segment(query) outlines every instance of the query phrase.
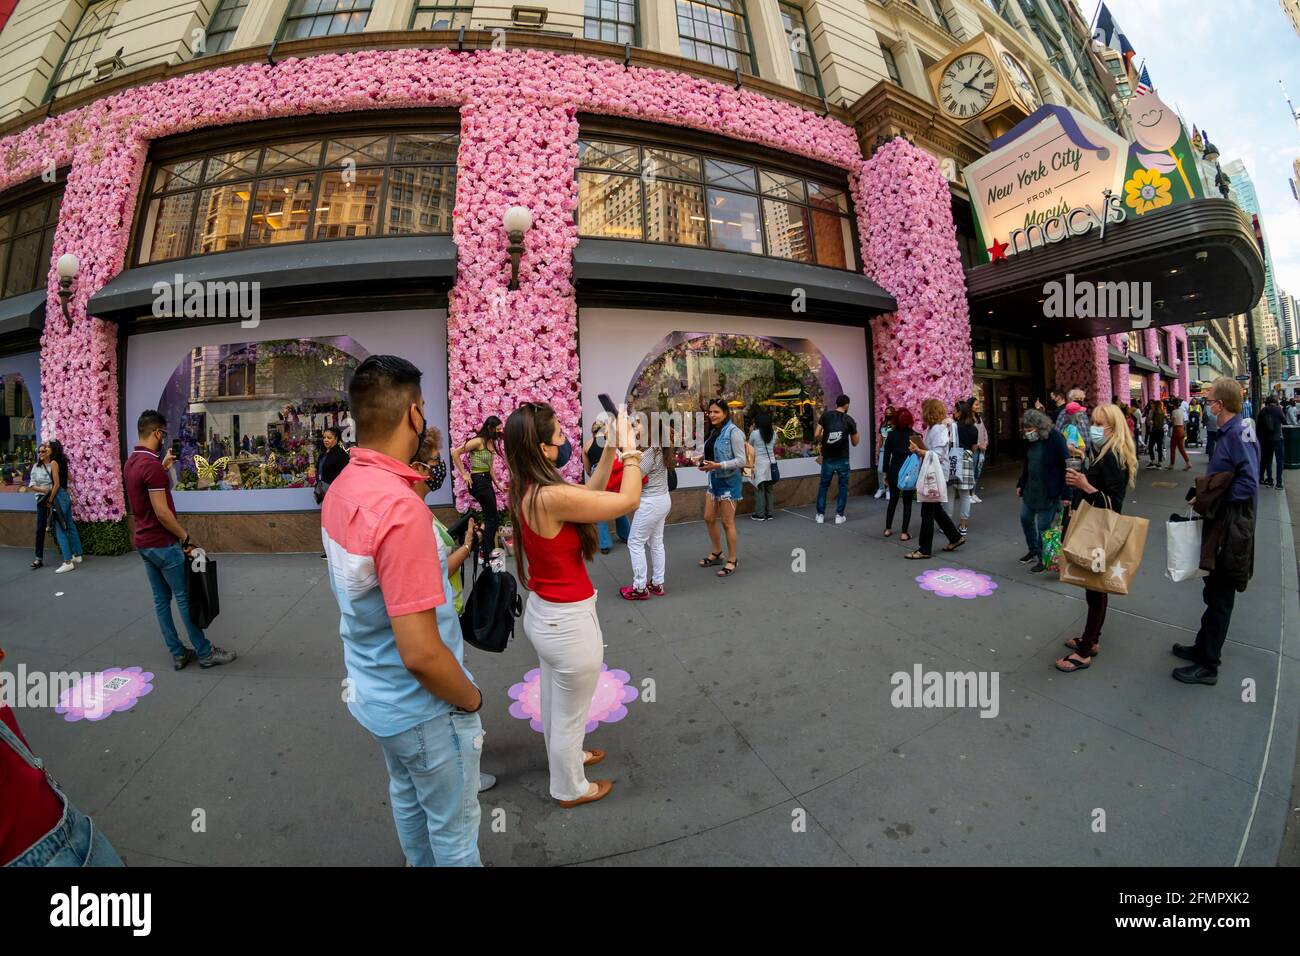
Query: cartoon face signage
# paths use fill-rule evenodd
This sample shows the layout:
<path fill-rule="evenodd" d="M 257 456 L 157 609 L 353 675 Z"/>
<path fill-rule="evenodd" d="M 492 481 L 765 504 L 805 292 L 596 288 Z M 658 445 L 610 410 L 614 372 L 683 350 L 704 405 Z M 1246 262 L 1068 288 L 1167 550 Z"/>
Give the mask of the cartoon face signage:
<path fill-rule="evenodd" d="M 1123 201 L 1133 213 L 1139 216 L 1164 207 L 1203 196 L 1193 150 L 1177 113 L 1155 92 L 1131 96 L 1125 107 L 1134 133 L 1135 142 L 1129 145 Z"/>

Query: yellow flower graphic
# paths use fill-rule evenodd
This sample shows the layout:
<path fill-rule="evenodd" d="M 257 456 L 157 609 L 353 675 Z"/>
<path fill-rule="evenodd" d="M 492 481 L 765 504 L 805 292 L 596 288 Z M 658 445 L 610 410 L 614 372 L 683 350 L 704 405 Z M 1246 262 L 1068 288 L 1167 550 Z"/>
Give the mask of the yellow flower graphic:
<path fill-rule="evenodd" d="M 1126 195 L 1125 204 L 1134 209 L 1138 216 L 1155 209 L 1172 204 L 1171 181 L 1156 170 L 1138 169 L 1132 178 L 1125 183 Z"/>

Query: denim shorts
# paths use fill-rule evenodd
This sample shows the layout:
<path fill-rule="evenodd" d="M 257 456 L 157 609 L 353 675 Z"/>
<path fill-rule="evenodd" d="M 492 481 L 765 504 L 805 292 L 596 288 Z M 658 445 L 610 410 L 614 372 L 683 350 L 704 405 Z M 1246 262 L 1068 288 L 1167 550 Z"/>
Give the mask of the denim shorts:
<path fill-rule="evenodd" d="M 724 475 L 720 469 L 709 472 L 708 485 L 708 494 L 713 500 L 739 502 L 742 498 L 742 476 L 739 470 L 735 470 L 731 475 Z"/>

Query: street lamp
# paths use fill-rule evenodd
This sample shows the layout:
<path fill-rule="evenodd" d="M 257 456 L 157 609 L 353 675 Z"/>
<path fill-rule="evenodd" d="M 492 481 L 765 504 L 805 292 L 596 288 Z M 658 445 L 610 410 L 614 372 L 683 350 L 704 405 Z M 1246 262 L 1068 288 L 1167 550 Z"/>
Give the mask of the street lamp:
<path fill-rule="evenodd" d="M 1202 131 L 1205 142 L 1205 148 L 1203 154 L 1203 158 L 1209 162 L 1217 162 L 1220 157 L 1220 153 L 1217 148 L 1209 139 L 1207 131 Z"/>
<path fill-rule="evenodd" d="M 71 289 L 79 270 L 79 261 L 76 255 L 70 252 L 61 255 L 56 264 L 56 270 L 59 277 L 59 288 L 58 293 L 61 303 L 62 310 L 68 329 L 72 328 L 72 320 L 69 308 L 69 301 L 72 293 Z"/>
<path fill-rule="evenodd" d="M 532 212 L 525 206 L 513 206 L 506 211 L 503 218 L 503 224 L 509 238 L 508 252 L 511 258 L 511 278 L 508 289 L 515 291 L 518 287 L 518 276 L 520 260 L 523 250 L 524 234 L 532 227 Z"/>

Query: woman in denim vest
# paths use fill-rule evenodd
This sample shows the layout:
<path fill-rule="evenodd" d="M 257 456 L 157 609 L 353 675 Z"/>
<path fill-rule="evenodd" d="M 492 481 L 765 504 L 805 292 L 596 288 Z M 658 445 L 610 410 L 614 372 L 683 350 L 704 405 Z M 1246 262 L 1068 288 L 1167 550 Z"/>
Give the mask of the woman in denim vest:
<path fill-rule="evenodd" d="M 704 454 L 699 466 L 708 476 L 707 495 L 704 516 L 712 547 L 710 554 L 699 562 L 700 567 L 709 567 L 719 563 L 723 556 L 718 529 L 719 517 L 725 533 L 729 557 L 717 574 L 718 578 L 728 576 L 735 572 L 738 562 L 735 516 L 737 506 L 742 497 L 742 470 L 747 464 L 744 433 L 732 423 L 727 405 L 721 397 L 709 401 L 707 408 L 710 426 L 706 435 Z"/>

